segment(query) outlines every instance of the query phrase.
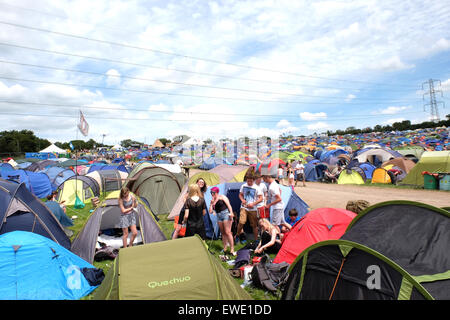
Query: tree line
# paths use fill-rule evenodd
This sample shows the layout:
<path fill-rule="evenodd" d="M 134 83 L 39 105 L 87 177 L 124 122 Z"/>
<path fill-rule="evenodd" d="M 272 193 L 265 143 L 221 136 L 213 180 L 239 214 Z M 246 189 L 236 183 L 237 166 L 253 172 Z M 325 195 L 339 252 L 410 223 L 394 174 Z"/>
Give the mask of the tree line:
<path fill-rule="evenodd" d="M 446 115 L 446 120 L 442 120 L 437 122 L 427 121 L 421 123 L 415 124 L 411 124 L 412 121 L 406 120 L 399 122 L 395 122 L 391 125 L 384 125 L 386 126 L 377 125 L 372 128 L 368 127 L 362 129 L 358 129 L 354 127 L 349 127 L 344 130 L 337 130 L 334 132 L 329 130 L 325 133 L 329 136 L 351 134 L 360 134 L 376 132 L 382 132 L 401 131 L 421 129 L 441 127 L 446 125 L 446 127 L 450 126 L 450 114 Z"/>

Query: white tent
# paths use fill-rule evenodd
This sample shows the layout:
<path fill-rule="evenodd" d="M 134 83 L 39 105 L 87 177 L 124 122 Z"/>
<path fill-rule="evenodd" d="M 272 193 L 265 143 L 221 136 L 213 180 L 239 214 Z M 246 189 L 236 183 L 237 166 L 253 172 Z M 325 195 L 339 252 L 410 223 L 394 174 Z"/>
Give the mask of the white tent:
<path fill-rule="evenodd" d="M 39 152 L 42 153 L 58 153 L 65 154 L 67 153 L 66 150 L 62 149 L 58 147 L 54 144 L 51 144 L 51 145 L 44 149 Z"/>
<path fill-rule="evenodd" d="M 120 145 L 118 144 L 117 144 L 115 145 L 110 149 L 116 150 L 120 150 L 124 148 Z"/>

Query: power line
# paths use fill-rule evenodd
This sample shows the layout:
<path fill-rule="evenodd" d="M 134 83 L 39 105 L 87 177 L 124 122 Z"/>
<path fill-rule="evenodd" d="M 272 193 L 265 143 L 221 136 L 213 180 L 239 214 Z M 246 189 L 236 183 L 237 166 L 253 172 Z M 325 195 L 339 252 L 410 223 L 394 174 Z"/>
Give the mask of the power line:
<path fill-rule="evenodd" d="M 86 117 L 90 119 L 107 120 L 117 120 L 144 121 L 167 122 L 192 122 L 225 123 L 277 123 L 281 121 L 280 119 L 274 120 L 228 120 L 222 119 L 218 120 L 202 119 L 172 119 L 150 118 L 135 118 L 113 117 L 102 117 L 94 116 L 86 114 Z M 1 115 L 24 116 L 45 117 L 76 118 L 78 117 L 78 114 L 73 116 L 69 115 L 53 114 L 41 114 L 19 113 L 10 113 L 0 112 Z M 306 123 L 314 121 L 332 121 L 355 120 L 364 120 L 369 118 L 366 116 L 362 116 L 359 118 L 353 118 L 331 119 L 317 119 L 309 121 L 303 120 L 295 120 L 289 119 L 288 122 L 293 123 Z M 377 118 L 385 116 L 390 118 L 392 115 L 381 114 L 376 116 Z M 189 114 L 194 115 L 200 114 L 196 112 L 184 112 Z M 423 112 L 412 112 L 410 113 L 418 114 Z"/>
<path fill-rule="evenodd" d="M 147 93 L 164 95 L 177 96 L 181 96 L 198 98 L 217 99 L 222 100 L 239 101 L 256 102 L 271 103 L 294 104 L 321 105 L 336 105 L 340 104 L 351 105 L 373 105 L 375 102 L 367 103 L 355 103 L 350 101 L 348 102 L 310 102 L 298 101 L 276 100 L 250 99 L 245 98 L 227 97 L 222 97 L 202 95 L 189 94 L 169 92 L 152 91 L 148 90 L 142 90 L 123 88 L 115 88 L 99 86 L 79 84 L 57 82 L 51 81 L 35 80 L 29 79 L 13 78 L 2 75 L 0 75 L 0 79 L 5 79 L 7 80 L 28 82 L 35 83 L 42 83 L 47 84 L 67 86 L 109 90 L 116 91 L 120 91 L 140 93 Z M 395 102 L 401 102 L 400 100 Z"/>
<path fill-rule="evenodd" d="M 277 117 L 281 118 L 292 117 L 299 117 L 299 114 L 289 114 L 283 113 L 282 115 L 278 114 L 252 114 L 212 112 L 200 112 L 167 110 L 154 110 L 131 108 L 125 108 L 105 107 L 81 105 L 54 104 L 50 103 L 42 103 L 22 101 L 12 101 L 0 100 L 0 103 L 30 105 L 50 107 L 58 107 L 79 109 L 81 108 L 102 110 L 125 111 L 133 111 L 155 113 L 168 113 L 187 114 L 223 116 L 249 116 L 253 117 L 257 116 L 264 117 Z M 327 116 L 326 118 L 317 117 L 317 121 L 321 120 L 332 121 L 352 120 L 357 119 L 385 117 L 391 117 L 393 114 L 374 114 L 364 115 L 353 115 L 356 117 L 332 117 L 331 119 Z M 417 114 L 422 112 L 404 112 L 401 114 Z M 305 120 L 297 120 L 300 122 L 307 121 Z M 259 120 L 255 120 L 255 122 L 259 122 Z M 278 122 L 279 120 L 273 121 Z"/>
<path fill-rule="evenodd" d="M 83 36 L 70 34 L 62 32 L 50 30 L 42 28 L 28 26 L 4 21 L 0 21 L 1 24 L 36 31 L 48 33 L 68 37 L 96 42 L 110 45 L 146 51 L 160 54 L 196 60 L 242 68 L 250 70 L 252 69 L 267 72 L 283 74 L 301 77 L 304 77 L 316 79 L 336 81 L 365 84 L 391 86 L 393 84 L 363 81 L 323 77 L 283 71 L 244 65 L 221 61 L 213 59 L 203 58 L 155 49 L 126 44 L 105 40 L 95 39 Z M 397 86 L 405 86 L 400 84 Z"/>
<path fill-rule="evenodd" d="M 50 50 L 43 49 L 8 43 L 0 42 L 0 45 L 35 51 L 67 56 L 86 59 L 108 62 L 109 63 L 115 63 L 139 67 L 149 68 L 167 71 L 192 74 L 209 77 L 229 79 L 271 84 L 278 84 L 282 85 L 310 87 L 322 89 L 347 90 L 355 90 L 355 87 L 336 87 L 298 83 L 294 83 L 288 82 L 267 80 L 233 76 L 231 75 L 218 74 L 203 72 L 174 68 L 157 66 L 139 63 L 96 57 Z M 418 89 L 414 86 L 406 87 L 402 90 L 383 89 L 384 92 L 400 92 L 409 91 L 413 89 Z M 366 90 L 363 88 L 358 88 L 358 90 Z"/>
<path fill-rule="evenodd" d="M 313 95 L 297 94 L 266 91 L 244 89 L 224 87 L 220 87 L 214 86 L 197 84 L 185 83 L 167 80 L 156 79 L 142 78 L 134 77 L 126 75 L 108 75 L 104 73 L 95 72 L 78 70 L 56 67 L 40 65 L 10 61 L 0 60 L 0 63 L 14 64 L 17 65 L 31 67 L 54 70 L 60 71 L 73 72 L 100 76 L 104 77 L 104 76 L 129 79 L 142 81 L 146 81 L 163 83 L 186 86 L 213 89 L 244 92 L 249 93 L 270 94 L 275 95 L 290 96 L 301 97 L 316 98 L 339 99 L 346 99 L 346 97 L 323 96 L 317 95 Z M 404 102 L 406 101 L 401 101 L 389 99 L 379 99 L 355 98 L 352 100 L 361 100 L 373 102 L 385 101 L 394 102 Z"/>

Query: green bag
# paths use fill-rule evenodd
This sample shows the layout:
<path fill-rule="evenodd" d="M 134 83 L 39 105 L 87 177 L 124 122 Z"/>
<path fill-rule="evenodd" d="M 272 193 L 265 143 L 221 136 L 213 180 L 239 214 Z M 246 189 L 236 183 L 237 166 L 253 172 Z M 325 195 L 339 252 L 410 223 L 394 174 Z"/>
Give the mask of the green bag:
<path fill-rule="evenodd" d="M 76 197 L 76 198 L 74 206 L 75 209 L 81 209 L 85 207 L 85 205 L 78 196 L 77 194 Z"/>

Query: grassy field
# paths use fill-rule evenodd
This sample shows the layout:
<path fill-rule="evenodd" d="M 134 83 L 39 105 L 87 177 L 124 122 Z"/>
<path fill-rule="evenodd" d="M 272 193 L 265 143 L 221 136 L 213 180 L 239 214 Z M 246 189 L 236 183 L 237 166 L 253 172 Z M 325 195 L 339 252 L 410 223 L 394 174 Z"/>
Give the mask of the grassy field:
<path fill-rule="evenodd" d="M 76 216 L 78 217 L 74 220 L 74 226 L 70 227 L 70 228 L 74 233 L 70 240 L 73 240 L 89 218 L 93 209 L 91 202 L 88 202 L 83 209 L 76 209 L 71 206 L 67 206 L 67 214 L 69 217 Z M 251 286 L 246 286 L 245 290 L 251 295 L 253 299 L 260 300 L 278 300 L 277 296 L 263 290 L 258 289 Z M 158 216 L 159 220 L 158 222 L 167 239 L 170 239 L 173 231 L 173 221 L 167 220 L 167 215 Z M 207 240 L 206 242 L 215 259 L 219 259 L 220 252 L 222 249 L 222 240 Z M 93 262 L 94 266 L 103 270 L 106 275 L 113 262 L 111 259 L 99 262 Z M 220 262 L 226 270 L 232 268 L 225 262 Z M 236 251 L 243 247 L 244 245 L 239 243 L 235 248 Z M 238 278 L 234 279 L 241 285 L 244 281 Z M 92 298 L 92 294 L 82 299 L 84 300 L 88 300 Z M 270 258 L 274 258 L 273 254 Z M 233 259 L 231 255 L 229 259 Z"/>

